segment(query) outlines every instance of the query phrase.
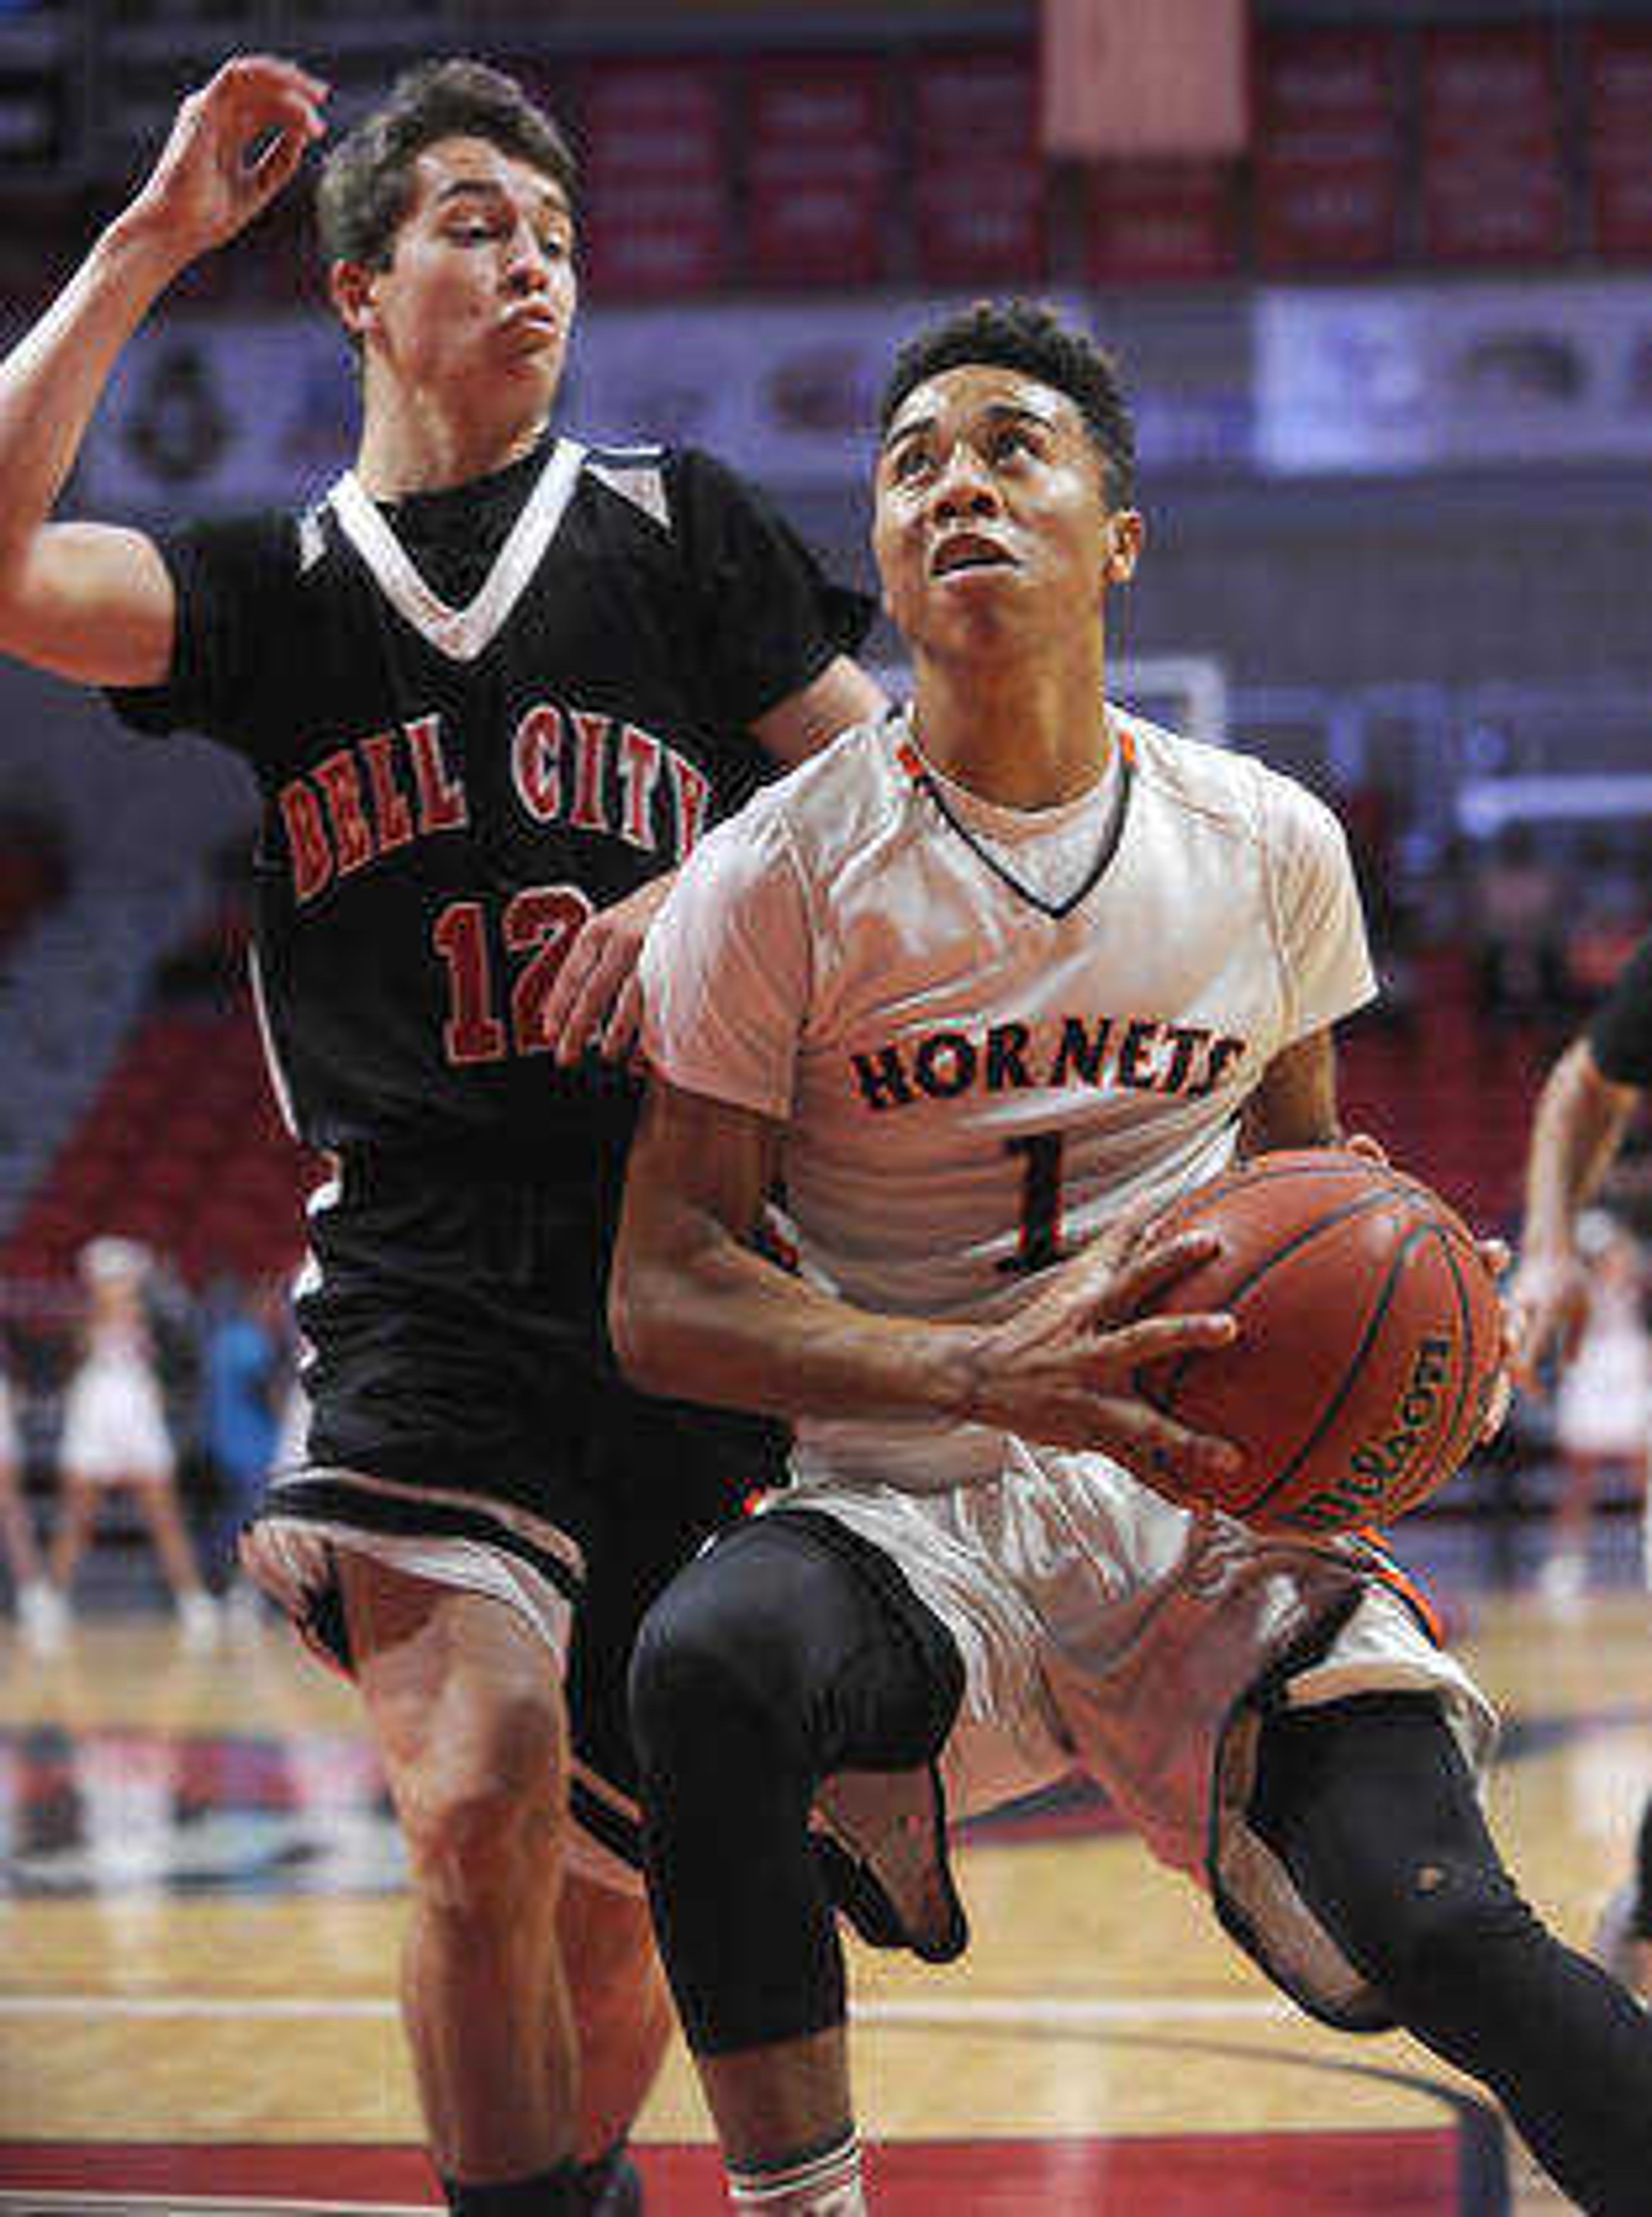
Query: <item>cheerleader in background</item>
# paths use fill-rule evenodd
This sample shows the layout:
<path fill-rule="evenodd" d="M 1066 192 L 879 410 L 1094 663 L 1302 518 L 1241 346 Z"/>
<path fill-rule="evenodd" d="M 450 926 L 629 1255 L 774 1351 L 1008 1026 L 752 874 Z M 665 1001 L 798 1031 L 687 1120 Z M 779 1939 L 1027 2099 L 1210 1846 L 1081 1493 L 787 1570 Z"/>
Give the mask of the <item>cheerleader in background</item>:
<path fill-rule="evenodd" d="M 114 1486 L 126 1486 L 142 1512 L 176 1607 L 182 1642 L 188 1650 L 203 1651 L 216 1643 L 219 1611 L 204 1587 L 182 1511 L 176 1480 L 176 1461 L 156 1373 L 143 1289 L 150 1266 L 146 1250 L 130 1239 L 104 1237 L 88 1242 L 78 1260 L 89 1303 L 80 1361 L 67 1387 L 59 1456 L 63 1498 L 50 1560 L 52 1584 L 66 1609 L 74 1571 L 94 1531 L 102 1505 Z"/>

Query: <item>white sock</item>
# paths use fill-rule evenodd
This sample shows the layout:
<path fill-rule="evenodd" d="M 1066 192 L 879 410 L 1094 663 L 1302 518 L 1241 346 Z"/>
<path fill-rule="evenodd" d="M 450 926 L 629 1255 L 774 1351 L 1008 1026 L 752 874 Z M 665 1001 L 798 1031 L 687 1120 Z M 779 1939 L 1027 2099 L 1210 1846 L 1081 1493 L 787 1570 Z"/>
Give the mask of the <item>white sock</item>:
<path fill-rule="evenodd" d="M 826 2148 L 776 2167 L 757 2171 L 728 2168 L 731 2207 L 737 2212 L 758 2212 L 761 2217 L 866 2217 L 867 2208 L 862 2189 L 860 2145 L 853 2128 L 845 2138 Z"/>

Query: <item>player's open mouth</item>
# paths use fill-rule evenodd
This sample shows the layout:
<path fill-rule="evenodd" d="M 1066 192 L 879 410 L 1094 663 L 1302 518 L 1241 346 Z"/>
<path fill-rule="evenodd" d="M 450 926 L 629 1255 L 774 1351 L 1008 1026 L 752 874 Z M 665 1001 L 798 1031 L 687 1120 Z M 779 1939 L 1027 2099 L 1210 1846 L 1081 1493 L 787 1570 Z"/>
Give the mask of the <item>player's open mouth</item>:
<path fill-rule="evenodd" d="M 969 570 L 1014 566 L 1013 558 L 998 544 L 984 537 L 961 535 L 944 542 L 933 554 L 930 565 L 930 576 L 939 578 Z"/>

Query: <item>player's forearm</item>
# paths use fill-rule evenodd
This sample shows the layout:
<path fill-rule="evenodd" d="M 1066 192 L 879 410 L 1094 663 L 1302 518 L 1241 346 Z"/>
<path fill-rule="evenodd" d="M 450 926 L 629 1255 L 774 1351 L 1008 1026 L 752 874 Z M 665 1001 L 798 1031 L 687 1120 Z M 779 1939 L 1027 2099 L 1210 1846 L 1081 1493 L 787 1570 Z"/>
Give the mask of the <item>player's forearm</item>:
<path fill-rule="evenodd" d="M 925 1416 L 962 1421 L 978 1411 L 980 1334 L 969 1328 L 864 1312 L 805 1284 L 727 1236 L 717 1232 L 696 1241 L 693 1256 L 641 1257 L 621 1244 L 610 1305 L 614 1341 L 622 1365 L 633 1382 L 645 1391 L 785 1417 Z"/>
<path fill-rule="evenodd" d="M 35 534 L 49 517 L 79 453 L 85 433 L 121 350 L 177 270 L 178 261 L 153 232 L 127 214 L 107 229 L 61 293 L 0 365 L 0 606 L 17 577 Z"/>
<path fill-rule="evenodd" d="M 1597 1071 L 1587 1041 L 1577 1041 L 1559 1059 L 1543 1087 L 1534 1118 L 1527 1164 L 1523 1249 L 1526 1254 L 1571 1252 L 1576 1213 L 1598 1189 L 1615 1154 L 1634 1107 L 1635 1089 L 1613 1084 Z"/>

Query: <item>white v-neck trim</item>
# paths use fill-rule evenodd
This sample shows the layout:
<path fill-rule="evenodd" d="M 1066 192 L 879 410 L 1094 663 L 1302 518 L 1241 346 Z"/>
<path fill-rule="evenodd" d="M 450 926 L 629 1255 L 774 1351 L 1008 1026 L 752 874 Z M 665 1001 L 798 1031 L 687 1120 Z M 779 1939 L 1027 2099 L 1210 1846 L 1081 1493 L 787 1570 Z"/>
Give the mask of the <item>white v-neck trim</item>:
<path fill-rule="evenodd" d="M 498 633 L 536 570 L 572 497 L 586 449 L 574 440 L 559 439 L 478 593 L 461 608 L 450 606 L 424 581 L 379 509 L 351 470 L 340 478 L 327 497 L 341 526 L 391 605 L 430 645 L 457 663 L 476 660 Z"/>

